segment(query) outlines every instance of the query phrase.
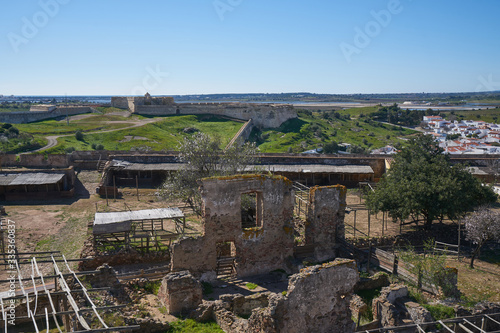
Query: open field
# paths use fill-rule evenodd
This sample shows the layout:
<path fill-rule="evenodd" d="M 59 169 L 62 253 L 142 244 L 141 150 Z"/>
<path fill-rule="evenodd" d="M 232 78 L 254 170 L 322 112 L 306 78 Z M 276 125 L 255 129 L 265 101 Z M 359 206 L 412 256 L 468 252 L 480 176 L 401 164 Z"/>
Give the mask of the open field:
<path fill-rule="evenodd" d="M 80 142 L 73 134 L 57 137 L 58 144 L 54 147 L 43 152 L 47 153 L 64 153 L 69 148 L 77 150 L 93 150 L 92 145 L 102 144 L 105 150 L 131 150 L 135 149 L 152 150 L 174 150 L 183 138 L 193 134 L 185 133 L 184 129 L 192 129 L 191 133 L 199 131 L 215 136 L 219 136 L 223 145 L 227 144 L 240 128 L 243 123 L 213 116 L 174 116 L 166 117 L 144 118 L 134 121 L 125 121 L 115 115 L 106 115 L 104 116 L 94 116 L 101 120 L 95 123 L 89 118 L 78 120 L 71 126 L 74 131 L 79 129 L 84 131 L 84 138 Z M 43 124 L 46 128 L 54 125 L 53 123 Z M 41 131 L 34 126 L 31 130 Z M 103 118 L 112 120 L 103 121 Z M 45 134 L 49 134 L 48 130 Z"/>
<path fill-rule="evenodd" d="M 449 121 L 453 115 L 459 120 L 473 120 L 475 121 L 480 120 L 491 123 L 500 123 L 500 108 L 492 108 L 488 109 L 463 111 L 441 112 Z"/>

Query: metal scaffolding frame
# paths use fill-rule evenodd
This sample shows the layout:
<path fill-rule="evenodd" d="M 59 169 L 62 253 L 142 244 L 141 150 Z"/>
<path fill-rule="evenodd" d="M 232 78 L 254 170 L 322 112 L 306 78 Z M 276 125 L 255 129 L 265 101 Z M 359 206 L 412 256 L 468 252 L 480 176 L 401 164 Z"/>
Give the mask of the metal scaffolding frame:
<path fill-rule="evenodd" d="M 420 333 L 427 333 L 426 328 L 440 325 L 448 332 L 487 333 L 500 333 L 500 313 L 495 313 L 493 314 L 483 314 L 447 319 L 437 321 L 418 324 L 405 325 L 396 327 L 386 327 L 368 330 L 359 330 L 356 332 L 371 333 L 396 332 L 405 331 L 411 329 L 415 329 Z"/>
<path fill-rule="evenodd" d="M 31 271 L 28 277 L 23 277 L 18 258 L 28 253 L 18 253 L 15 259 L 0 258 L 1 264 L 8 265 L 11 273 L 11 280 L 2 280 L 1 283 L 14 281 L 15 290 L 8 293 L 7 297 L 0 296 L 0 331 L 8 333 L 9 321 L 13 318 L 9 317 L 9 304 L 21 305 L 25 302 L 27 316 L 18 317 L 14 320 L 31 320 L 34 332 L 48 331 L 52 328 L 57 328 L 58 332 L 125 332 L 140 328 L 136 326 L 109 327 L 104 321 L 98 311 L 123 308 L 123 305 L 113 306 L 97 307 L 89 295 L 90 292 L 108 290 L 110 288 L 103 288 L 87 289 L 78 277 L 98 273 L 97 271 L 74 272 L 65 256 L 54 252 L 50 253 L 50 260 L 45 260 L 46 264 L 51 262 L 54 273 L 53 275 L 44 275 L 35 256 L 46 253 L 30 253 L 35 255 L 30 259 Z M 92 312 L 98 320 L 98 327 L 93 329 L 82 314 Z M 91 304 L 88 308 L 80 308 L 74 297 L 75 294 L 82 294 L 86 304 Z M 46 297 L 49 303 L 48 307 L 43 308 L 42 313 L 37 313 L 38 304 L 41 297 Z M 68 276 L 72 278 L 79 289 L 71 289 L 67 281 Z M 45 326 L 43 330 L 38 327 L 37 319 L 45 319 Z M 54 279 L 54 283 L 47 283 L 47 279 Z M 24 286 L 26 282 L 31 282 L 30 287 Z M 57 262 L 63 263 L 61 270 Z M 56 259 L 57 255 L 61 257 Z"/>

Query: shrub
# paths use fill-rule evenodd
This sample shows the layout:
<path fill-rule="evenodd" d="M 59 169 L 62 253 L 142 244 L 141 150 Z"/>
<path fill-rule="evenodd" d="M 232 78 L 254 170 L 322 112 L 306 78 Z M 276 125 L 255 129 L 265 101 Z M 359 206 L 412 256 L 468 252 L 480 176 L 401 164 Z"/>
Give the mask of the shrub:
<path fill-rule="evenodd" d="M 84 135 L 82 131 L 81 130 L 77 130 L 75 133 L 75 138 L 79 141 L 83 141 L 84 139 Z"/>

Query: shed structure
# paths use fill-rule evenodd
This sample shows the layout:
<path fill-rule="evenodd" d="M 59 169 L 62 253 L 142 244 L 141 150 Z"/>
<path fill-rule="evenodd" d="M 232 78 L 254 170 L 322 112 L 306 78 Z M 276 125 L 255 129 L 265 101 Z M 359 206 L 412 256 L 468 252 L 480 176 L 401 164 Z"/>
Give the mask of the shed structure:
<path fill-rule="evenodd" d="M 48 171 L 44 172 L 40 171 L 29 172 L 23 171 L 10 171 L 0 173 L 0 199 L 7 200 L 30 200 L 51 199 L 63 197 L 69 197 L 73 196 L 74 190 L 74 170 L 71 168 L 63 171 Z"/>
<path fill-rule="evenodd" d="M 349 186 L 357 186 L 360 181 L 368 181 L 373 182 L 375 173 L 371 166 L 367 165 L 341 165 L 319 164 L 268 164 L 266 165 L 254 165 L 248 166 L 245 172 L 254 174 L 263 171 L 269 171 L 274 174 L 283 176 L 293 181 L 299 182 L 308 186 L 321 185 L 334 185 L 339 184 Z M 110 187 L 116 184 L 116 186 L 147 187 L 158 186 L 163 182 L 168 174 L 189 167 L 187 164 L 179 163 L 134 163 L 118 160 L 113 160 L 107 163 L 102 179 L 101 187 Z M 111 188 L 108 193 L 112 193 Z"/>
<path fill-rule="evenodd" d="M 161 208 L 157 209 L 153 209 L 134 211 L 112 212 L 96 212 L 93 224 L 93 234 L 97 249 L 105 250 L 109 247 L 133 247 L 142 251 L 148 252 L 153 249 L 159 251 L 168 247 L 173 239 L 175 239 L 184 233 L 186 223 L 184 213 L 178 208 Z"/>

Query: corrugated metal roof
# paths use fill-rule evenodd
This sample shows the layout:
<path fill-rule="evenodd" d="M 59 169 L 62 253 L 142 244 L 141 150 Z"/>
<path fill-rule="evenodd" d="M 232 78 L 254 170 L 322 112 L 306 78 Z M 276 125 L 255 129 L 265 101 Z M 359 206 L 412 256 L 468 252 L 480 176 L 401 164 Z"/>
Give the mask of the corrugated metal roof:
<path fill-rule="evenodd" d="M 132 221 L 136 221 L 152 219 L 164 219 L 181 218 L 185 216 L 179 208 L 159 208 L 161 209 L 156 209 L 121 212 L 104 212 L 95 214 L 93 229 L 93 235 L 124 232 L 130 231 L 132 227 Z"/>
<path fill-rule="evenodd" d="M 373 169 L 369 166 L 363 165 L 329 165 L 285 165 L 274 164 L 272 165 L 266 165 L 252 166 L 253 169 L 259 169 L 269 170 L 275 172 L 282 172 L 305 173 L 334 173 L 357 174 L 372 174 L 374 173 Z"/>
<path fill-rule="evenodd" d="M 257 170 L 268 170 L 276 172 L 310 173 L 334 173 L 357 174 L 373 174 L 374 172 L 370 166 L 364 165 L 337 165 L 317 164 L 295 165 L 274 164 L 270 165 L 252 165 L 247 167 L 245 171 L 249 172 Z M 174 171 L 186 168 L 189 165 L 181 163 L 153 163 L 149 164 L 135 163 L 114 160 L 111 167 L 123 170 L 138 171 Z"/>
<path fill-rule="evenodd" d="M 43 185 L 54 184 L 58 182 L 64 178 L 64 174 L 48 173 L 22 173 L 20 174 L 0 174 L 0 185 L 5 186 L 12 185 Z"/>
<path fill-rule="evenodd" d="M 154 209 L 134 211 L 116 212 L 99 212 L 95 213 L 94 225 L 118 223 L 122 222 L 143 220 L 158 219 L 164 219 L 181 218 L 185 216 L 179 208 L 160 208 L 158 209 Z"/>

